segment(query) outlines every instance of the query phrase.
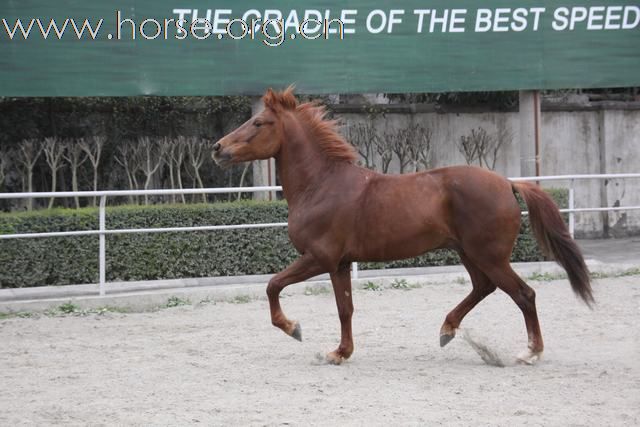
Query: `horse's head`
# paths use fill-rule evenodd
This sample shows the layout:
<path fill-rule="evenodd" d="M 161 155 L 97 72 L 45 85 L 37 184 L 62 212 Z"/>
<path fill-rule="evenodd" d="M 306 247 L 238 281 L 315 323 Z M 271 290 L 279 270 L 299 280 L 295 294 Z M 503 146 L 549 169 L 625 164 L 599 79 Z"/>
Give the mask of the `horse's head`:
<path fill-rule="evenodd" d="M 276 156 L 280 150 L 284 137 L 283 116 L 289 111 L 295 111 L 298 104 L 291 87 L 282 92 L 276 92 L 270 89 L 265 94 L 262 99 L 266 109 L 252 117 L 238 128 L 221 139 L 213 147 L 213 158 L 217 164 L 224 166 L 247 161 L 267 159 Z"/>

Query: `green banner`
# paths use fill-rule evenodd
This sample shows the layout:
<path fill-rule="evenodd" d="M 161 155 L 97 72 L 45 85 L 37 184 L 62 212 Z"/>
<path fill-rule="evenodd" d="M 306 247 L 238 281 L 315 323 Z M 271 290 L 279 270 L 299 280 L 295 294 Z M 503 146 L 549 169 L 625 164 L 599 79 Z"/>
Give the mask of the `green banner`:
<path fill-rule="evenodd" d="M 380 0 L 326 1 L 131 0 L 99 1 L 3 0 L 0 12 L 0 96 L 83 96 L 260 94 L 268 87 L 285 87 L 294 82 L 301 93 L 346 93 L 475 91 L 640 86 L 640 1 L 610 1 L 492 0 L 404 1 Z"/>

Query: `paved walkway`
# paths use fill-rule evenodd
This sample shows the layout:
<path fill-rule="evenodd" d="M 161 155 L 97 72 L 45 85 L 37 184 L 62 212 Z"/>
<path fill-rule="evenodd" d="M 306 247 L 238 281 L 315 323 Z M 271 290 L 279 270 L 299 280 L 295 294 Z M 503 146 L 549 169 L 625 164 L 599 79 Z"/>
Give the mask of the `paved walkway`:
<path fill-rule="evenodd" d="M 623 263 L 635 263 L 640 264 L 640 236 L 636 237 L 623 239 L 607 239 L 585 240 L 577 240 L 582 249 L 586 259 L 595 259 L 602 262 Z"/>
<path fill-rule="evenodd" d="M 107 283 L 107 296 L 102 297 L 98 296 L 98 286 L 94 284 L 88 285 L 54 286 L 14 289 L 0 289 L 0 314 L 23 311 L 39 311 L 58 306 L 70 300 L 84 308 L 111 306 L 125 307 L 134 310 L 141 310 L 164 304 L 170 296 L 177 296 L 195 302 L 205 300 L 229 300 L 239 296 L 263 297 L 265 285 L 273 275 L 254 275 L 136 282 Z M 640 237 L 634 238 L 598 240 L 579 240 L 589 267 L 592 272 L 611 274 L 640 267 Z M 468 280 L 466 272 L 461 265 L 452 266 L 360 271 L 358 280 L 353 281 L 354 288 L 361 287 L 372 281 L 382 286 L 387 285 L 395 280 L 404 279 L 409 282 L 432 283 Z M 537 274 L 557 275 L 565 273 L 558 265 L 552 262 L 535 262 L 533 263 L 514 263 L 514 269 L 525 278 Z M 330 286 L 328 275 L 322 275 L 308 281 L 304 284 L 287 288 L 287 293 L 313 292 L 314 288 Z"/>

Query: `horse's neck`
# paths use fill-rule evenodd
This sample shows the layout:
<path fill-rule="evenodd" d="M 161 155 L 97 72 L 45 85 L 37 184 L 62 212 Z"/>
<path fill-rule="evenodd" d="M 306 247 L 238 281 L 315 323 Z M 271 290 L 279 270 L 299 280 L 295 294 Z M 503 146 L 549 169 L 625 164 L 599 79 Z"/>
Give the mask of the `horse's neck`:
<path fill-rule="evenodd" d="M 294 133 L 288 137 L 276 159 L 279 178 L 283 188 L 284 195 L 291 205 L 301 197 L 307 197 L 322 190 L 326 183 L 328 174 L 342 173 L 346 167 L 350 166 L 346 162 L 333 159 L 328 156 L 312 141 L 307 141 L 303 135 Z"/>

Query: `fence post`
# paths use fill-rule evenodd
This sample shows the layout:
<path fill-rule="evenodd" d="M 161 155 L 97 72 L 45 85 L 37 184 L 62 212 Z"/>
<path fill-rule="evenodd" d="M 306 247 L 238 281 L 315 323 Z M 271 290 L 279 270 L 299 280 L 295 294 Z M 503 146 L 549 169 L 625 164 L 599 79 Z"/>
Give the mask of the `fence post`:
<path fill-rule="evenodd" d="M 352 262 L 352 279 L 358 279 L 358 263 L 356 262 Z"/>
<path fill-rule="evenodd" d="M 105 295 L 106 267 L 106 245 L 105 234 L 106 226 L 105 228 L 106 220 L 106 195 L 102 195 L 100 198 L 99 211 L 99 282 L 99 293 L 101 297 Z"/>
<path fill-rule="evenodd" d="M 571 179 L 569 189 L 569 200 L 568 202 L 570 211 L 569 214 L 569 229 L 571 237 L 574 238 L 575 222 L 575 214 L 572 210 L 575 208 L 574 189 L 574 181 L 575 180 Z"/>

